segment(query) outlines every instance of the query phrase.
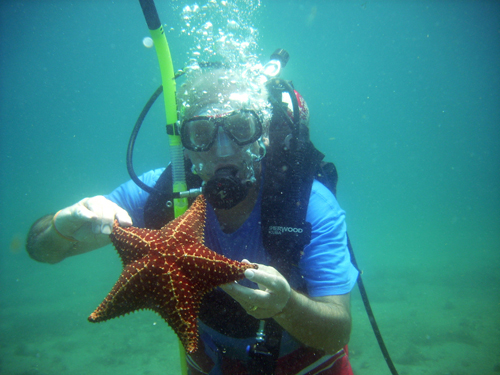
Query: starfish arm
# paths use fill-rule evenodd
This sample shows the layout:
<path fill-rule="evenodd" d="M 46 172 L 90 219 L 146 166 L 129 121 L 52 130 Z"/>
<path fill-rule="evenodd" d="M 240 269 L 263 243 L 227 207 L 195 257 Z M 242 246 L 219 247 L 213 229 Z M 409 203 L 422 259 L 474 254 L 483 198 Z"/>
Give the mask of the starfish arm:
<path fill-rule="evenodd" d="M 159 240 L 160 236 L 160 230 L 149 230 L 141 228 L 131 227 L 126 228 L 119 226 L 118 221 L 115 220 L 112 233 L 110 234 L 110 238 L 118 253 L 122 261 L 124 267 L 144 257 L 150 250 L 153 244 Z"/>
<path fill-rule="evenodd" d="M 125 267 L 120 277 L 111 291 L 93 313 L 89 316 L 88 320 L 92 322 L 99 322 L 104 321 L 124 315 L 140 309 L 150 308 L 150 298 L 151 291 L 148 290 L 150 277 L 147 271 L 147 264 L 143 261 L 138 261 Z"/>
<path fill-rule="evenodd" d="M 165 225 L 161 230 L 165 236 L 174 236 L 183 235 L 192 240 L 204 244 L 204 230 L 206 214 L 206 202 L 204 196 L 200 195 L 186 212 L 182 215 Z"/>
<path fill-rule="evenodd" d="M 198 326 L 197 321 L 202 298 L 203 297 L 189 278 L 181 272 L 165 274 L 165 280 L 163 283 L 164 298 L 160 298 L 157 311 L 176 333 L 186 350 L 191 353 L 197 350 L 198 346 Z"/>
<path fill-rule="evenodd" d="M 182 253 L 177 256 L 178 267 L 183 269 L 188 273 L 191 280 L 198 281 L 197 286 L 198 290 L 204 295 L 216 287 L 227 283 L 239 280 L 244 278 L 244 270 L 251 268 L 257 268 L 257 266 L 232 260 L 214 252 L 200 244 L 193 244 L 183 249 Z"/>

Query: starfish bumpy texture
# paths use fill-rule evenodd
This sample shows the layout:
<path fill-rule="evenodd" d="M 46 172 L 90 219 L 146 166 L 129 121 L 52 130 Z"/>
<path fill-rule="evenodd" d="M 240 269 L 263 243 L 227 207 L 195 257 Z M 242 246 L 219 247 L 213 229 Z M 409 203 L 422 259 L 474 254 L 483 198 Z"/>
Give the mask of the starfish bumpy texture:
<path fill-rule="evenodd" d="M 148 309 L 155 311 L 172 327 L 188 352 L 195 352 L 198 347 L 198 330 L 197 319 L 203 296 L 217 286 L 244 278 L 244 270 L 258 266 L 231 260 L 210 250 L 204 246 L 204 232 L 206 205 L 204 197 L 199 196 L 188 211 L 159 230 L 152 230 L 133 227 L 123 228 L 115 221 L 110 237 L 123 263 L 123 271 L 116 284 L 106 298 L 88 318 L 92 322 L 100 322 L 124 315 L 137 310 Z"/>

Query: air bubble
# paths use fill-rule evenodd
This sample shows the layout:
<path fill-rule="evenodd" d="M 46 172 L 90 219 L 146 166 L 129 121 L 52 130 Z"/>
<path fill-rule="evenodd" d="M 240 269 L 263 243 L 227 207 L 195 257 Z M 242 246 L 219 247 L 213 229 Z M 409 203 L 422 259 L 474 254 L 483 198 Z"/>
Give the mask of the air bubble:
<path fill-rule="evenodd" d="M 228 20 L 228 26 L 229 28 L 234 30 L 239 29 L 240 26 L 236 21 L 232 20 Z"/>
<path fill-rule="evenodd" d="M 152 38 L 148 37 L 145 37 L 142 42 L 143 42 L 143 45 L 147 48 L 152 48 L 154 46 L 154 42 L 153 42 Z"/>

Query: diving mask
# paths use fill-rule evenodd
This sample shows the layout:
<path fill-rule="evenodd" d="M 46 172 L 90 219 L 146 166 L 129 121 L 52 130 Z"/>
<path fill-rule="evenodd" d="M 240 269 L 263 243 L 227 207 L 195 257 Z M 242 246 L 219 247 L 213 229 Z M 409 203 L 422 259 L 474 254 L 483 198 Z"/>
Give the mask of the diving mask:
<path fill-rule="evenodd" d="M 238 146 L 243 146 L 253 143 L 261 137 L 263 129 L 262 123 L 256 112 L 252 110 L 241 109 L 215 116 L 197 116 L 186 120 L 182 122 L 181 131 L 181 138 L 183 146 L 189 150 L 199 152 L 208 151 L 213 145 L 218 137 L 219 129 L 222 129 L 227 136 Z"/>

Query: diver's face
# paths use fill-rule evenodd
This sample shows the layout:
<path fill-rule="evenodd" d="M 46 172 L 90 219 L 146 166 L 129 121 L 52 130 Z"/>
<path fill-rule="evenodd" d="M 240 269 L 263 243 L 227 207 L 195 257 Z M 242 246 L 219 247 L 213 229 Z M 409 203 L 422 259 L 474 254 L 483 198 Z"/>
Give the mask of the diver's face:
<path fill-rule="evenodd" d="M 259 116 L 255 111 L 241 108 L 237 109 L 233 106 L 228 106 L 221 108 L 216 105 L 207 107 L 183 120 L 181 127 L 181 140 L 188 156 L 193 164 L 194 171 L 205 181 L 210 180 L 222 168 L 231 168 L 237 171 L 236 176 L 243 182 L 249 181 L 254 183 L 255 179 L 254 163 L 261 158 L 262 147 L 259 143 L 263 130 L 263 125 Z"/>

